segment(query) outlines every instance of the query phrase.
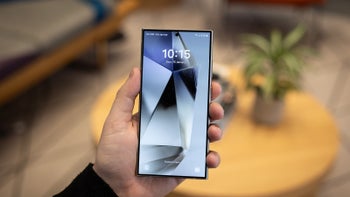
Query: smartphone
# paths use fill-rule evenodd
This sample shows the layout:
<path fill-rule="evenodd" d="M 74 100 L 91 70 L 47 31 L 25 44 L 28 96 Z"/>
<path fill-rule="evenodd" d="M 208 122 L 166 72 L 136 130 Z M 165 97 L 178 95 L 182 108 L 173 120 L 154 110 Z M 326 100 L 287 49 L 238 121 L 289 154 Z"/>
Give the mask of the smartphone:
<path fill-rule="evenodd" d="M 200 178 L 204 179 L 207 178 L 207 172 L 206 159 L 208 148 L 208 141 L 207 132 L 209 124 L 209 118 L 208 113 L 209 109 L 212 68 L 212 31 L 208 30 L 174 30 L 142 29 L 141 76 L 139 136 L 137 175 L 172 176 L 177 177 Z"/>

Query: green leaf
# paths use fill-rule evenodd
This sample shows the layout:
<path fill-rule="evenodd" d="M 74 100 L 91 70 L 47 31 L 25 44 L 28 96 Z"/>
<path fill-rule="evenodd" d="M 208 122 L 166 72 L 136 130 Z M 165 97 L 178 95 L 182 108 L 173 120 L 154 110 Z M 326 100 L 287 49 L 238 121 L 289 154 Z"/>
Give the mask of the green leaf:
<path fill-rule="evenodd" d="M 300 25 L 297 26 L 297 27 L 288 34 L 284 40 L 284 44 L 283 42 L 285 48 L 288 49 L 292 48 L 301 40 L 304 35 L 306 30 L 305 30 L 304 26 Z"/>
<path fill-rule="evenodd" d="M 290 77 L 294 78 L 298 78 L 300 75 L 302 70 L 303 64 L 303 62 L 298 57 L 291 53 L 287 53 L 283 55 L 282 60 L 284 61 L 286 72 Z"/>
<path fill-rule="evenodd" d="M 270 36 L 270 54 L 272 58 L 272 60 L 275 64 L 277 62 L 280 55 L 283 51 L 282 44 L 282 35 L 280 31 L 274 30 L 273 30 Z"/>
<path fill-rule="evenodd" d="M 269 44 L 268 40 L 267 40 L 263 37 L 259 35 L 253 34 L 248 34 L 244 36 L 243 35 L 243 40 L 245 44 L 254 48 L 250 48 L 250 50 L 254 50 L 255 49 L 260 51 L 264 53 L 264 54 L 268 54 L 269 52 Z"/>
<path fill-rule="evenodd" d="M 266 59 L 266 55 L 259 51 L 249 51 L 247 54 L 247 61 L 245 69 L 245 74 L 246 78 L 249 78 L 253 75 L 257 73 L 262 73 L 264 68 L 264 62 Z"/>
<path fill-rule="evenodd" d="M 261 71 L 260 67 L 259 62 L 253 62 L 250 64 L 248 64 L 246 68 L 244 73 L 247 79 L 250 79 L 254 74 L 259 73 L 260 73 L 260 69 Z"/>

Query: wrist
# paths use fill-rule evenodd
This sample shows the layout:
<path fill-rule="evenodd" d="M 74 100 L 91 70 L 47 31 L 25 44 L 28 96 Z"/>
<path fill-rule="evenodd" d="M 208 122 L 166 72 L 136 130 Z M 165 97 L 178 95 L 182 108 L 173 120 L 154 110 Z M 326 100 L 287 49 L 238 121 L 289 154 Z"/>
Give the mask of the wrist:
<path fill-rule="evenodd" d="M 111 173 L 106 172 L 102 169 L 96 164 L 94 164 L 92 168 L 97 175 L 107 184 L 110 186 L 110 187 L 118 197 L 126 197 L 133 196 L 129 189 L 125 185 L 125 183 L 121 183 L 120 180 L 115 179 L 111 174 Z"/>
<path fill-rule="evenodd" d="M 56 195 L 54 195 L 58 197 L 61 196 L 96 196 L 115 197 L 117 196 L 113 189 L 99 176 L 93 168 L 93 164 L 90 163 L 65 189 Z"/>

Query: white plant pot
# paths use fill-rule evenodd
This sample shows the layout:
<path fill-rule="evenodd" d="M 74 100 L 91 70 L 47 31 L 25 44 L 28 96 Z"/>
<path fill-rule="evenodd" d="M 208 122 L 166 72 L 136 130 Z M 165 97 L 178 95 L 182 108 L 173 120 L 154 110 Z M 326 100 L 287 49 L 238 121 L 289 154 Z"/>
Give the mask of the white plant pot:
<path fill-rule="evenodd" d="M 252 115 L 255 122 L 268 125 L 274 125 L 280 122 L 282 118 L 284 109 L 284 100 L 277 100 L 269 99 L 271 100 L 265 99 L 259 95 L 258 94 L 255 98 L 255 102 L 253 108 Z"/>

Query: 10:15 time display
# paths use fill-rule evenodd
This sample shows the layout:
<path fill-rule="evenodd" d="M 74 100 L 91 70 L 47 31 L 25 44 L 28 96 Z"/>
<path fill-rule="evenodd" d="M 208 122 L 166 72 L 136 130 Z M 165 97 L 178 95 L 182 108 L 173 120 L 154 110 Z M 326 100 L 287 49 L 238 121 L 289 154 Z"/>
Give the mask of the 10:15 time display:
<path fill-rule="evenodd" d="M 171 58 L 176 58 L 180 57 L 182 60 L 182 58 L 189 59 L 191 56 L 190 50 L 179 50 L 169 49 L 166 49 L 162 50 L 164 57 L 164 58 L 168 58 L 173 59 Z"/>

